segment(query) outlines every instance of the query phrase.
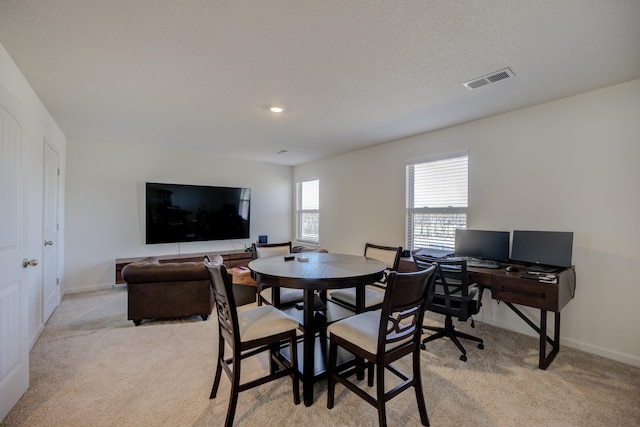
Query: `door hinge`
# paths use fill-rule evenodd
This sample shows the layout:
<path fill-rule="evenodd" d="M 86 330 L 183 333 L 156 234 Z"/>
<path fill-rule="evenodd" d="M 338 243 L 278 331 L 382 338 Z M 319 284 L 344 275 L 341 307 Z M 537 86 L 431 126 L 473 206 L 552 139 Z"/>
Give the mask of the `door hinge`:
<path fill-rule="evenodd" d="M 60 176 L 60 170 L 58 167 L 57 171 L 57 175 Z"/>
<path fill-rule="evenodd" d="M 56 278 L 56 285 L 60 286 L 59 285 L 59 278 Z"/>

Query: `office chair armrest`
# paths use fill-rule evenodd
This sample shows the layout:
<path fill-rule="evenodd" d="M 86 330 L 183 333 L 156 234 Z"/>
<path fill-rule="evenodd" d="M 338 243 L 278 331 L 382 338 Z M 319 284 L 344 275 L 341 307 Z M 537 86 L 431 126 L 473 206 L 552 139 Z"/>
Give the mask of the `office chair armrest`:
<path fill-rule="evenodd" d="M 449 300 L 453 302 L 463 303 L 472 301 L 477 299 L 479 301 L 481 297 L 482 291 L 483 290 L 480 286 L 470 285 L 468 288 L 468 293 L 464 296 L 459 293 L 454 294 L 450 294 L 448 297 Z"/>
<path fill-rule="evenodd" d="M 482 295 L 484 291 L 485 287 L 481 285 L 477 284 L 473 284 L 468 287 L 468 292 L 470 299 L 476 299 L 479 303 L 482 299 Z"/>

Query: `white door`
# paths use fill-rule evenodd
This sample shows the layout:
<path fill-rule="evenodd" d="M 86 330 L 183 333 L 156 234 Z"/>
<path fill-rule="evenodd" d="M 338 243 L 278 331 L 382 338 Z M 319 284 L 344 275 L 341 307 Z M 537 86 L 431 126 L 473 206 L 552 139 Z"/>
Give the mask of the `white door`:
<path fill-rule="evenodd" d="M 43 304 L 42 321 L 45 323 L 59 303 L 60 297 L 58 275 L 58 196 L 58 181 L 59 157 L 55 150 L 45 142 L 44 147 L 44 169 L 43 174 L 44 178 L 43 189 L 44 187 L 43 206 L 43 228 L 44 244 L 42 263 L 43 281 L 42 285 L 43 293 Z"/>
<path fill-rule="evenodd" d="M 21 145 L 21 134 L 19 125 L 4 109 L 0 108 L 0 420 L 4 419 L 11 409 L 28 388 L 29 374 L 27 293 L 27 274 L 22 265 L 25 249 L 25 223 L 23 219 Z"/>

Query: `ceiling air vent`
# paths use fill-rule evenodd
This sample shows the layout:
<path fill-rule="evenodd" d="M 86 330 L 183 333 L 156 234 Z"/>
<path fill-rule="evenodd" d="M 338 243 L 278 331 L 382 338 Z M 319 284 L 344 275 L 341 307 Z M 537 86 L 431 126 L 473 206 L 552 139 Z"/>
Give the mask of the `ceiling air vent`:
<path fill-rule="evenodd" d="M 497 71 L 488 75 L 479 78 L 463 83 L 463 86 L 470 90 L 474 90 L 480 87 L 506 79 L 515 76 L 515 75 L 510 68 L 505 68 L 505 69 Z"/>

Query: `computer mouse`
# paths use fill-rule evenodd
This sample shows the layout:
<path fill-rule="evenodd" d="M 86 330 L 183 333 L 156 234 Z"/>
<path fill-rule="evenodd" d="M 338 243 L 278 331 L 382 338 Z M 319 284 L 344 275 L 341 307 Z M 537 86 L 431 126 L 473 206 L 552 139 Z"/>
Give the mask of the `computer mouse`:
<path fill-rule="evenodd" d="M 517 272 L 520 270 L 516 267 L 511 265 L 509 266 L 507 266 L 505 270 L 508 272 Z"/>

